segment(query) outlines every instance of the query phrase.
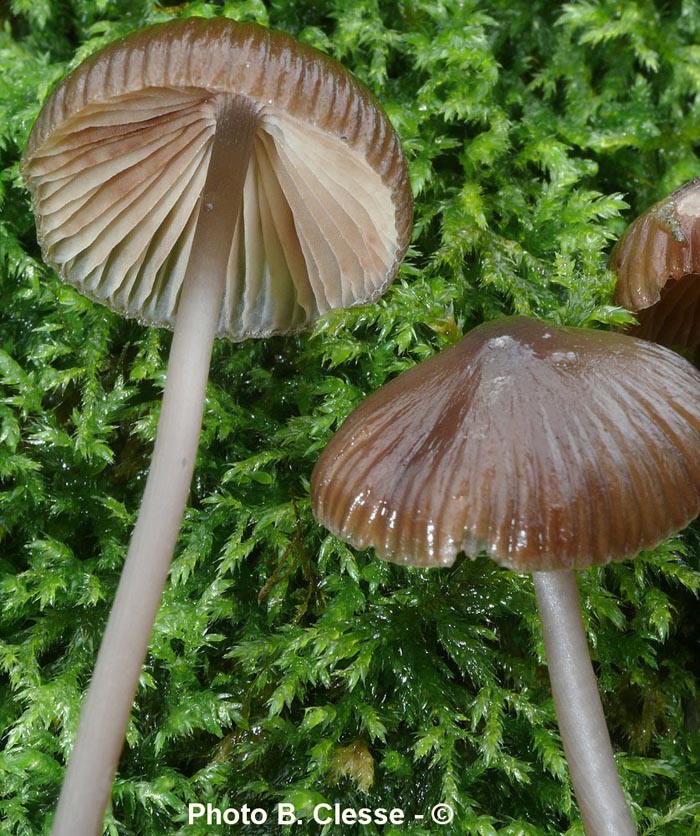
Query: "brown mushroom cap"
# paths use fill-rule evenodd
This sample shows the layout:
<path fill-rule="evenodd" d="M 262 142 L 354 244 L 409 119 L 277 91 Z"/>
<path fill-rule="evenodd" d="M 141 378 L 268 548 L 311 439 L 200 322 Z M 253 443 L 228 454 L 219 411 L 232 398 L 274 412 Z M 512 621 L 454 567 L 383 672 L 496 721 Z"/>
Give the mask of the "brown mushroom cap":
<path fill-rule="evenodd" d="M 217 95 L 234 93 L 251 101 L 259 124 L 245 181 L 243 206 L 231 250 L 218 333 L 234 340 L 299 330 L 332 307 L 365 303 L 379 296 L 392 281 L 410 238 L 412 207 L 405 162 L 397 136 L 375 99 L 337 62 L 283 34 L 224 19 L 193 18 L 156 25 L 118 41 L 85 61 L 49 97 L 31 133 L 21 167 L 34 203 L 39 239 L 45 260 L 80 291 L 122 313 L 152 324 L 172 327 L 193 236 L 215 130 Z"/>
<path fill-rule="evenodd" d="M 639 325 L 630 329 L 629 334 L 668 346 L 696 349 L 700 344 L 700 181 L 696 177 L 640 215 L 625 231 L 611 254 L 610 267 L 617 275 L 615 298 L 616 303 L 638 314 Z"/>
<path fill-rule="evenodd" d="M 311 496 L 316 520 L 357 548 L 373 547 L 384 559 L 421 566 L 450 565 L 461 551 L 473 557 L 485 550 L 495 561 L 521 572 L 585 567 L 632 556 L 685 526 L 700 510 L 700 373 L 678 355 L 652 343 L 613 333 L 551 326 L 519 316 L 486 324 L 471 331 L 458 345 L 410 369 L 373 394 L 354 411 L 326 447 L 312 475 Z"/>

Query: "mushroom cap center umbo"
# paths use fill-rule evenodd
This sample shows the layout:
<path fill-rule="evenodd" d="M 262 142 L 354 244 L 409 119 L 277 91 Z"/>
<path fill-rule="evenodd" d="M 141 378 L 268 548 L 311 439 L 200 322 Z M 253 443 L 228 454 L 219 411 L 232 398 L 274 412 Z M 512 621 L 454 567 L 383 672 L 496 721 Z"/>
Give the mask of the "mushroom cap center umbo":
<path fill-rule="evenodd" d="M 230 162 L 246 166 L 243 201 L 230 251 L 218 334 L 234 340 L 301 330 L 330 308 L 366 303 L 378 297 L 393 280 L 409 241 L 412 208 L 405 161 L 397 136 L 373 96 L 333 60 L 285 35 L 251 24 L 193 18 L 150 27 L 116 42 L 85 61 L 49 97 L 32 131 L 22 167 L 33 201 L 43 258 L 82 293 L 126 315 L 151 324 L 173 327 L 191 248 L 216 127 L 217 97 L 233 94 L 248 99 L 258 126 L 250 160 Z"/>
<path fill-rule="evenodd" d="M 421 566 L 450 565 L 461 551 L 472 557 L 484 551 L 499 563 L 522 572 L 586 567 L 632 556 L 685 526 L 700 511 L 700 373 L 682 358 L 659 345 L 613 333 L 551 326 L 528 318 L 518 317 L 488 323 L 473 330 L 457 345 L 402 374 L 362 402 L 327 445 L 312 475 L 312 503 L 317 520 L 357 548 L 373 547 L 384 559 Z"/>

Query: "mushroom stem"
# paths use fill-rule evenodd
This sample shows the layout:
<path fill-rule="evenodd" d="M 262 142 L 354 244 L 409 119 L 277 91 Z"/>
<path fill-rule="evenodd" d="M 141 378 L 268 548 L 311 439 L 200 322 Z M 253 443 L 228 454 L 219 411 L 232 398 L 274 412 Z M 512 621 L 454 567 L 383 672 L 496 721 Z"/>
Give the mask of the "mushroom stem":
<path fill-rule="evenodd" d="M 636 832 L 623 794 L 598 689 L 589 654 L 574 571 L 533 572 L 533 580 L 542 624 L 551 685 L 563 744 L 575 793 L 587 836 L 635 836 Z"/>
<path fill-rule="evenodd" d="M 155 445 L 142 503 L 81 716 L 77 736 L 66 773 L 52 829 L 52 836 L 98 836 L 102 831 L 102 823 L 147 648 L 168 572 L 187 500 L 198 446 L 212 346 L 218 327 L 225 284 L 225 270 L 242 201 L 243 188 L 257 123 L 257 113 L 244 97 L 220 93 L 216 98 L 216 123 L 208 171 L 201 198 L 191 251 L 180 297 Z"/>

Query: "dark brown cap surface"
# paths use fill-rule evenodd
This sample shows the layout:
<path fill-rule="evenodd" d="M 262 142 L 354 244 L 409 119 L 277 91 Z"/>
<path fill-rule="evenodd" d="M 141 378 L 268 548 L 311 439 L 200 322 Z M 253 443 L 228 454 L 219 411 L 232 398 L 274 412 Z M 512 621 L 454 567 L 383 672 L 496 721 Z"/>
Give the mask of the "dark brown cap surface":
<path fill-rule="evenodd" d="M 472 557 L 485 550 L 495 561 L 521 572 L 585 567 L 627 557 L 651 547 L 692 520 L 700 510 L 700 374 L 681 357 L 657 345 L 617 334 L 551 326 L 524 317 L 491 322 L 473 330 L 456 346 L 407 371 L 369 397 L 351 415 L 326 447 L 312 475 L 311 494 L 316 520 L 357 548 L 374 547 L 381 558 L 421 566 L 449 565 L 462 550 Z"/>
<path fill-rule="evenodd" d="M 335 61 L 283 34 L 223 19 L 190 18 L 152 27 L 122 39 L 85 61 L 49 97 L 32 131 L 21 169 L 33 198 L 39 239 L 46 261 L 80 291 L 131 317 L 172 327 L 192 240 L 216 124 L 217 96 L 231 93 L 250 99 L 258 126 L 253 153 L 246 175 L 243 205 L 231 251 L 219 334 L 235 339 L 299 330 L 328 309 L 371 301 L 383 292 L 394 277 L 408 243 L 413 212 L 405 162 L 397 136 L 375 99 Z"/>
<path fill-rule="evenodd" d="M 632 335 L 658 342 L 663 345 L 693 349 L 700 345 L 700 236 L 700 180 L 694 179 L 648 209 L 628 227 L 611 254 L 610 267 L 617 275 L 615 302 L 637 314 L 639 325 L 628 332 Z"/>

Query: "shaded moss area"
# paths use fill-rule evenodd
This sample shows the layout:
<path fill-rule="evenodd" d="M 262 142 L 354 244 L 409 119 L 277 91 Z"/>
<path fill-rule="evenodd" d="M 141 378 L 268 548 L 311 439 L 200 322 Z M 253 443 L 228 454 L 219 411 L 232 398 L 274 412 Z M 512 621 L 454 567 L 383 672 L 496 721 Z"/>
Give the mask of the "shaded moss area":
<path fill-rule="evenodd" d="M 189 507 L 136 703 L 106 826 L 115 834 L 321 833 L 309 819 L 315 803 L 404 809 L 405 824 L 328 828 L 327 833 L 546 836 L 582 834 L 558 738 L 531 583 L 481 559 L 426 573 L 385 565 L 369 553 L 356 554 L 314 524 L 309 509 L 307 480 L 327 439 L 357 403 L 389 378 L 452 343 L 481 320 L 512 313 L 534 314 L 555 323 L 607 328 L 628 320 L 609 303 L 613 280 L 605 265 L 613 242 L 636 213 L 698 173 L 700 124 L 700 9 L 695 2 L 499 2 L 336 0 L 154 4 L 138 0 L 4 0 L 0 5 L 0 565 L 0 834 L 18 836 L 47 832 L 72 737 L 143 489 L 158 413 L 170 335 L 122 320 L 64 286 L 42 263 L 17 162 L 38 109 L 52 86 L 92 50 L 147 23 L 188 15 L 223 15 L 286 30 L 340 59 L 378 95 L 405 143 L 416 201 L 415 238 L 397 282 L 377 304 L 329 315 L 311 335 L 215 347 L 201 447 Z M 581 574 L 579 578 L 594 660 L 624 783 L 641 833 L 680 836 L 700 832 L 699 640 L 700 528 L 695 527 L 635 561 Z M 226 827 L 187 822 L 188 803 L 265 808 L 268 824 Z M 429 822 L 430 808 L 441 801 L 454 805 L 455 821 L 440 828 Z M 294 803 L 304 826 L 276 825 L 278 802 Z"/>

